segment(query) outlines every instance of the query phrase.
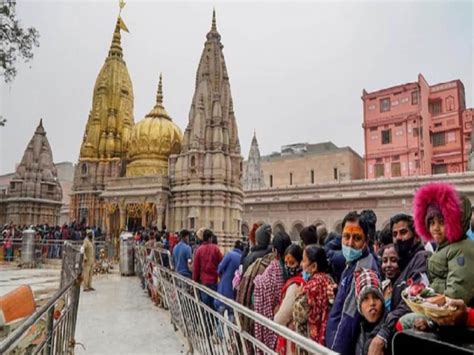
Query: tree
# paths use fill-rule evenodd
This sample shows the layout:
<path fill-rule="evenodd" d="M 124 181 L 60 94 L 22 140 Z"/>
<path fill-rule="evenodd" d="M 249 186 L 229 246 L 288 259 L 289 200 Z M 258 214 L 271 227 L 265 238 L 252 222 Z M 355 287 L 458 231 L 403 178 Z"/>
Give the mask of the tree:
<path fill-rule="evenodd" d="M 26 62 L 32 61 L 33 56 L 33 48 L 39 46 L 39 33 L 36 28 L 32 27 L 27 28 L 23 28 L 20 22 L 16 17 L 16 0 L 2 0 L 0 4 L 0 75 L 4 76 L 4 81 L 7 83 L 13 80 L 17 73 L 16 62 L 20 58 Z"/>

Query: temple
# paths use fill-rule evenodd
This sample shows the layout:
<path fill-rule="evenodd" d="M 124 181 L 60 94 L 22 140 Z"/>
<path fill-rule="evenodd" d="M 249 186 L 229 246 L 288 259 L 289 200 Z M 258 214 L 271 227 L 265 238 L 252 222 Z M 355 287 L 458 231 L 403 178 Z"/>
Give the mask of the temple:
<path fill-rule="evenodd" d="M 16 171 L 11 180 L 5 194 L 1 200 L 0 217 L 0 223 L 12 223 L 17 225 L 42 224 L 54 225 L 58 223 L 62 201 L 62 191 L 61 186 L 58 180 L 56 167 L 53 162 L 52 152 L 43 126 L 42 119 L 39 123 L 33 136 L 27 146 L 21 161 L 17 166 Z"/>
<path fill-rule="evenodd" d="M 261 159 L 260 152 L 255 131 L 251 144 L 249 153 L 248 160 L 245 165 L 245 171 L 243 185 L 244 190 L 256 190 L 261 189 L 265 187 L 264 176 L 263 171 L 261 167 Z"/>
<path fill-rule="evenodd" d="M 243 204 L 242 173 L 242 159 L 228 76 L 214 12 L 211 29 L 208 33 L 197 72 L 195 91 L 191 106 L 188 125 L 183 135 L 179 127 L 174 124 L 163 103 L 163 86 L 161 74 L 154 106 L 144 119 L 134 124 L 133 113 L 133 86 L 124 61 L 121 43 L 121 30 L 128 30 L 119 14 L 109 53 L 96 81 L 93 95 L 92 108 L 87 122 L 78 162 L 75 172 L 70 210 L 72 219 L 85 225 L 101 227 L 116 241 L 121 230 L 133 230 L 140 227 L 156 227 L 160 230 L 178 230 L 184 228 L 195 230 L 201 227 L 211 228 L 221 238 L 219 243 L 224 247 L 229 246 L 240 236 Z"/>

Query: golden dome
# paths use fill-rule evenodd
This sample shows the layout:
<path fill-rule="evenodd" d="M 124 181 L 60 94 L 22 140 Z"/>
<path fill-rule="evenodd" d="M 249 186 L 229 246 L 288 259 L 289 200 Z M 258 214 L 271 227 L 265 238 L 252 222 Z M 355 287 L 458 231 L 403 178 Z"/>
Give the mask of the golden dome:
<path fill-rule="evenodd" d="M 156 103 L 151 112 L 142 120 L 135 125 L 130 136 L 128 153 L 130 160 L 126 170 L 126 176 L 168 175 L 168 159 L 171 154 L 179 154 L 181 150 L 182 133 L 179 127 L 174 124 L 163 106 L 162 79 L 160 74 Z"/>

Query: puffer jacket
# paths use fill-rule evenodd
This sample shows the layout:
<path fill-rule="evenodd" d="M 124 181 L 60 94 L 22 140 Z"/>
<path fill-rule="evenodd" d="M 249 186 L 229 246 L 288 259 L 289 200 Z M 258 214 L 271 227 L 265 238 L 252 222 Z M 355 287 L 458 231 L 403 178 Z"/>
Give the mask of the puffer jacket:
<path fill-rule="evenodd" d="M 474 242 L 466 238 L 451 244 L 447 242 L 440 245 L 428 261 L 428 271 L 430 282 L 430 286 L 438 293 L 442 293 L 451 298 L 459 299 L 463 299 L 468 306 L 474 306 Z"/>
<path fill-rule="evenodd" d="M 339 284 L 335 301 L 330 313 L 326 330 L 326 346 L 332 350 L 343 355 L 350 355 L 354 354 L 356 342 L 358 336 L 361 317 L 357 309 L 355 294 L 354 279 L 354 272 L 362 268 L 374 270 L 380 275 L 377 262 L 374 256 L 370 253 L 368 248 L 364 248 L 362 257 L 356 261 L 347 264 L 346 268 L 343 273 Z"/>

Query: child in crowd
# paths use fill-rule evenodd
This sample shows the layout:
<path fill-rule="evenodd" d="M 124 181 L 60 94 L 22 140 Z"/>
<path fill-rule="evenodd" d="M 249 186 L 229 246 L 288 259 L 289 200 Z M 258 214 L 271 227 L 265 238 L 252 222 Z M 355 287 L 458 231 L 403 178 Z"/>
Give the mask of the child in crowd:
<path fill-rule="evenodd" d="M 474 305 L 474 258 L 474 243 L 467 239 L 466 233 L 470 226 L 471 214 L 471 203 L 467 197 L 458 193 L 453 186 L 445 183 L 432 183 L 424 186 L 417 191 L 414 198 L 414 220 L 417 233 L 427 241 L 434 240 L 438 246 L 428 262 L 428 270 L 430 285 L 436 292 L 455 299 L 463 299 L 468 306 Z"/>
<path fill-rule="evenodd" d="M 360 333 L 357 341 L 355 355 L 364 355 L 368 353 L 369 347 L 373 339 L 377 334 L 383 324 L 385 314 L 384 301 L 384 297 L 382 292 L 381 283 L 377 275 L 377 273 L 369 269 L 362 269 L 355 272 L 355 293 L 358 310 L 363 318 L 360 327 Z"/>
<path fill-rule="evenodd" d="M 474 272 L 474 243 L 466 237 L 466 233 L 470 227 L 471 213 L 471 203 L 467 197 L 458 193 L 452 185 L 444 183 L 434 183 L 423 186 L 417 191 L 414 198 L 414 218 L 415 228 L 418 234 L 427 241 L 435 241 L 437 246 L 435 251 L 428 261 L 428 275 L 430 286 L 436 293 L 443 294 L 452 299 L 462 299 L 469 306 L 474 306 Z M 434 325 L 429 318 L 410 313 L 402 317 L 397 327 L 405 329 L 413 327 L 422 331 L 427 331 Z"/>

